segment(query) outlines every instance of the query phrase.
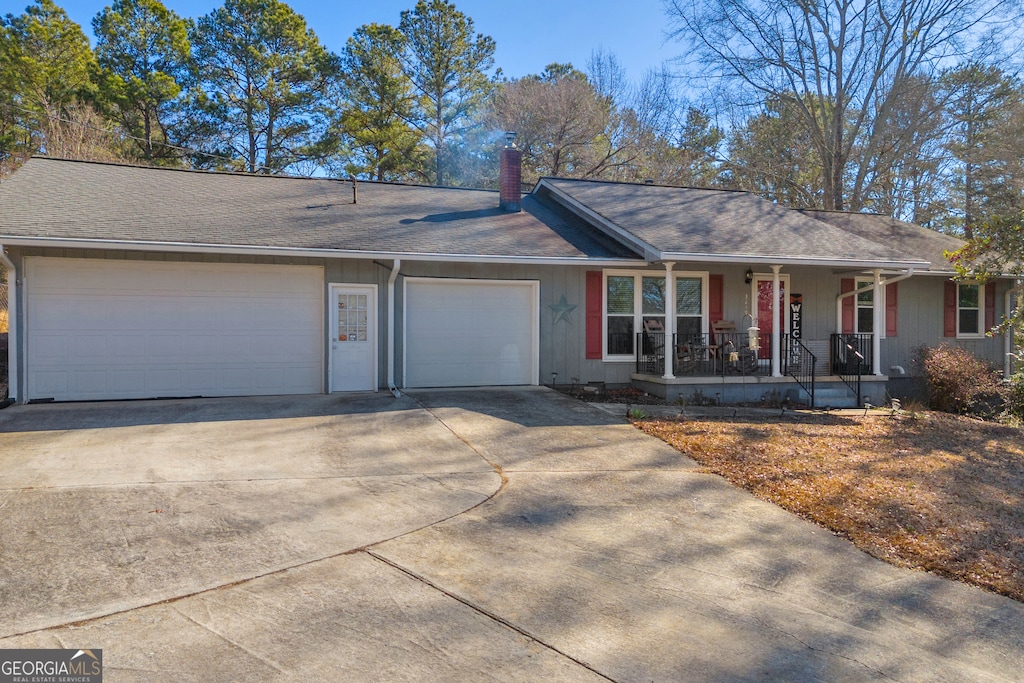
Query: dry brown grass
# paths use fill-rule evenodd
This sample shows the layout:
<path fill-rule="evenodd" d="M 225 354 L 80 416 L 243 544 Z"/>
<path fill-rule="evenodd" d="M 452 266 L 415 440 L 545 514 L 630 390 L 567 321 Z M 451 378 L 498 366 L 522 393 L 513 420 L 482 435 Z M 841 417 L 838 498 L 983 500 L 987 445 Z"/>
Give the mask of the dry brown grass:
<path fill-rule="evenodd" d="M 8 332 L 8 310 L 0 310 L 0 334 Z"/>
<path fill-rule="evenodd" d="M 704 470 L 718 474 L 735 484 L 846 537 L 868 553 L 899 566 L 924 569 L 946 577 L 954 578 L 1024 601 L 1024 432 L 1018 429 L 940 413 L 927 413 L 914 418 L 796 416 L 782 421 L 751 419 L 669 421 L 649 420 L 636 423 L 639 428 L 662 439 L 702 464 Z"/>

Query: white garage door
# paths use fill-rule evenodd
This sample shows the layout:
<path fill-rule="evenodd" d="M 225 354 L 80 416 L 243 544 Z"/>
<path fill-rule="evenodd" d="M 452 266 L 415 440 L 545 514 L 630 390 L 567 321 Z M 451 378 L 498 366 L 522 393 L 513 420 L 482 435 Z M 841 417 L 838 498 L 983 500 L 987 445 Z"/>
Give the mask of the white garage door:
<path fill-rule="evenodd" d="M 433 387 L 523 385 L 536 384 L 538 380 L 539 328 L 538 300 L 539 283 L 531 281 L 460 280 L 406 278 L 405 283 L 405 386 L 410 387 Z"/>
<path fill-rule="evenodd" d="M 263 395 L 322 392 L 324 275 L 321 267 L 46 258 L 26 258 L 28 399 L 83 400 L 193 396 Z"/>

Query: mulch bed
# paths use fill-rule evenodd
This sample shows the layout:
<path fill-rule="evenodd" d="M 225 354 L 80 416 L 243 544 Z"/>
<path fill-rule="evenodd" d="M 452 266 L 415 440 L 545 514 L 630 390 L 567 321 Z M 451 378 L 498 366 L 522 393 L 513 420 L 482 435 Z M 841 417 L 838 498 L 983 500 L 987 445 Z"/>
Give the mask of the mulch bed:
<path fill-rule="evenodd" d="M 942 413 L 925 412 L 885 418 L 814 415 L 787 415 L 784 419 L 755 417 L 725 419 L 635 420 L 636 427 L 665 441 L 700 463 L 705 471 L 715 473 L 763 498 L 844 536 L 866 552 L 895 565 L 927 570 L 1024 601 L 1024 434 L 1020 429 Z"/>

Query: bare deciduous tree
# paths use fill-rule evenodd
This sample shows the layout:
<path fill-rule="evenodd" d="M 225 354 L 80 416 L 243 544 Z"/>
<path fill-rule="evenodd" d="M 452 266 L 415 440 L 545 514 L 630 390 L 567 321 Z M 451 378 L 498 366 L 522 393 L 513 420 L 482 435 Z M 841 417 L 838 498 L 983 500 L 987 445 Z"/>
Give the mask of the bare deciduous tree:
<path fill-rule="evenodd" d="M 667 9 L 673 25 L 673 35 L 687 44 L 689 57 L 697 61 L 704 75 L 738 86 L 736 93 L 786 99 L 802 114 L 800 118 L 820 158 L 824 208 L 859 210 L 870 193 L 873 176 L 868 169 L 887 137 L 888 127 L 876 124 L 889 120 L 901 97 L 901 87 L 916 77 L 930 75 L 944 59 L 972 51 L 982 44 L 987 23 L 1017 8 L 1013 0 L 736 0 L 667 0 Z"/>

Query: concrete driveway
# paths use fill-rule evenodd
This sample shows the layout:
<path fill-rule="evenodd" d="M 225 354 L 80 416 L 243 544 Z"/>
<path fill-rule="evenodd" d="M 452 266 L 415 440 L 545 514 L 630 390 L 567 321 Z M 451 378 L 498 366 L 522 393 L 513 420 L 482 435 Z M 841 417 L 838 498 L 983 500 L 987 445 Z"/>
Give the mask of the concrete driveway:
<path fill-rule="evenodd" d="M 877 562 L 838 538 L 697 470 L 692 462 L 613 416 L 545 390 L 422 391 L 401 399 L 380 395 L 13 407 L 0 414 L 0 647 L 104 648 L 107 681 L 370 680 L 761 681 L 1018 681 L 1024 668 L 1024 605 L 977 589 Z"/>

